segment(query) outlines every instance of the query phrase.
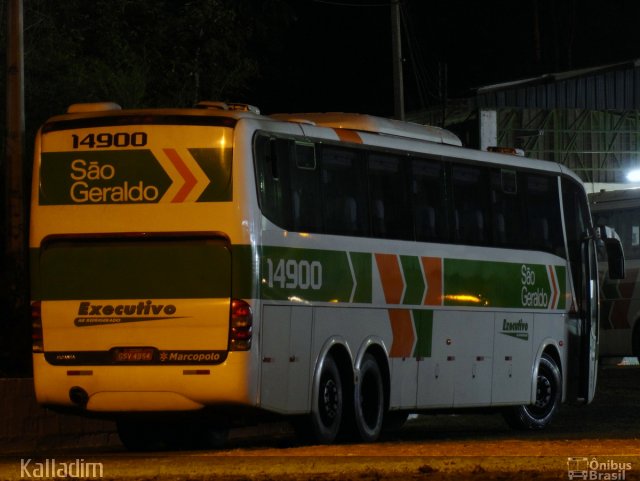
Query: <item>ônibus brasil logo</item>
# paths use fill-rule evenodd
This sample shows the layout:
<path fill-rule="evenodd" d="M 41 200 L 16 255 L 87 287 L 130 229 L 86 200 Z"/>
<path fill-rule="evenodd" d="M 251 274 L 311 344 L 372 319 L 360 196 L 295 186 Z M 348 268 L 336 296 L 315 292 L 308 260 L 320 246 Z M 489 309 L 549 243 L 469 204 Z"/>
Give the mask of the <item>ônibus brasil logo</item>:
<path fill-rule="evenodd" d="M 131 304 L 100 304 L 87 301 L 80 302 L 78 309 L 78 317 L 74 320 L 74 324 L 78 327 L 135 322 L 149 321 L 171 319 L 178 319 L 182 316 L 175 316 L 177 309 L 175 305 L 155 303 L 150 300 L 146 300 Z"/>

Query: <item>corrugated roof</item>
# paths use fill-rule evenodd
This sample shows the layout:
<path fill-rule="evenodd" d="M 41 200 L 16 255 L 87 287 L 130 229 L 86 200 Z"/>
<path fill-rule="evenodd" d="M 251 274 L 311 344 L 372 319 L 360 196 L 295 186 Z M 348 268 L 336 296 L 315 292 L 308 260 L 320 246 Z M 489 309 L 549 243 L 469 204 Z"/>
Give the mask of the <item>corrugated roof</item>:
<path fill-rule="evenodd" d="M 486 108 L 514 107 L 552 109 L 557 108 L 569 108 L 599 110 L 621 110 L 640 109 L 640 58 L 627 61 L 599 66 L 543 75 L 524 79 L 474 88 L 476 95 L 472 101 L 475 107 Z"/>

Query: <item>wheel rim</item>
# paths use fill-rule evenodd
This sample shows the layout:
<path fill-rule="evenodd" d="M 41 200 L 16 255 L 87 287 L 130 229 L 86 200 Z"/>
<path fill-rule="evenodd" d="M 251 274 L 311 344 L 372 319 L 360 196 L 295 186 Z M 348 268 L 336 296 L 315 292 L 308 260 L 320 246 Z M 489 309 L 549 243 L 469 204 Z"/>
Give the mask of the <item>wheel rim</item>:
<path fill-rule="evenodd" d="M 338 386 L 333 378 L 329 378 L 323 385 L 322 394 L 320 398 L 320 408 L 319 410 L 322 421 L 325 426 L 330 426 L 336 419 L 338 413 L 340 400 Z"/>
<path fill-rule="evenodd" d="M 535 404 L 531 407 L 532 414 L 539 418 L 545 417 L 550 411 L 553 405 L 554 391 L 553 383 L 551 381 L 546 375 L 540 375 L 537 377 L 536 398 Z"/>

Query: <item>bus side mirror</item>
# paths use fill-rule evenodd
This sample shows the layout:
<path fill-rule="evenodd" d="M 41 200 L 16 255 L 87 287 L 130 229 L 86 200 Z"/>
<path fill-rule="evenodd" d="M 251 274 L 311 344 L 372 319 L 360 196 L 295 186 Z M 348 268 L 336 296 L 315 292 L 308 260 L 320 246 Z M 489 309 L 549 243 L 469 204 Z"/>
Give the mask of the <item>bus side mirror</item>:
<path fill-rule="evenodd" d="M 625 279 L 625 260 L 622 245 L 619 237 L 613 228 L 605 226 L 598 226 L 599 241 L 604 243 L 604 247 L 608 263 L 608 273 L 610 279 Z"/>
<path fill-rule="evenodd" d="M 607 254 L 609 275 L 610 279 L 625 279 L 625 261 L 621 242 L 617 239 L 605 239 L 605 246 Z"/>

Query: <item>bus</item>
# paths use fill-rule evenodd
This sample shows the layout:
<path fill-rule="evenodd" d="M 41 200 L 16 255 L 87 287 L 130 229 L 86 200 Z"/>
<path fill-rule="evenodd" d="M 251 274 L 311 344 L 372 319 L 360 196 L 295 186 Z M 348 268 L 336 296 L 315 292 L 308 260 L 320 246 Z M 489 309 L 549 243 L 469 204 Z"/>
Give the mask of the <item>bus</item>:
<path fill-rule="evenodd" d="M 337 438 L 375 441 L 384 431 L 402 425 L 409 413 L 476 408 L 502 411 L 511 426 L 535 430 L 547 426 L 563 401 L 591 402 L 597 375 L 598 294 L 595 237 L 585 190 L 578 177 L 560 164 L 464 148 L 456 135 L 442 129 L 361 114 L 317 113 L 263 115 L 253 106 L 204 101 L 194 108 L 123 110 L 114 103 L 77 104 L 42 125 L 36 139 L 30 234 L 34 383 L 39 404 L 63 411 L 115 419 L 123 445 L 134 450 L 158 445 L 222 445 L 230 428 L 266 420 L 290 420 L 298 433 L 311 442 L 332 444 Z"/>
<path fill-rule="evenodd" d="M 602 356 L 624 357 L 629 356 L 640 356 L 640 323 L 637 322 L 640 317 L 640 296 L 638 278 L 640 270 L 640 189 L 624 189 L 620 190 L 603 191 L 589 195 L 594 224 L 611 226 L 620 238 L 625 254 L 625 275 L 623 280 L 613 278 L 609 275 L 606 262 L 601 262 L 601 343 L 600 352 Z"/>

